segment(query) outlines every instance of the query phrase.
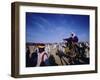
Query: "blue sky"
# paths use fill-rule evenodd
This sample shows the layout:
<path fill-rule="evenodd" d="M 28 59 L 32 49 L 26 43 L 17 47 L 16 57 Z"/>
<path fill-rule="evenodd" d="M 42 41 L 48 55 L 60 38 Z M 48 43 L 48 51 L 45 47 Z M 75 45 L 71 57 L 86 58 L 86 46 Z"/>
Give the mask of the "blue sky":
<path fill-rule="evenodd" d="M 68 38 L 69 37 L 71 32 L 74 32 L 78 37 L 80 42 L 81 41 L 89 41 L 89 16 L 87 15 L 79 15 L 63 14 L 58 14 L 42 13 L 34 13 L 26 12 L 26 42 L 43 42 L 47 43 L 48 42 L 52 43 L 55 42 L 62 42 L 63 40 L 61 39 L 66 38 Z"/>

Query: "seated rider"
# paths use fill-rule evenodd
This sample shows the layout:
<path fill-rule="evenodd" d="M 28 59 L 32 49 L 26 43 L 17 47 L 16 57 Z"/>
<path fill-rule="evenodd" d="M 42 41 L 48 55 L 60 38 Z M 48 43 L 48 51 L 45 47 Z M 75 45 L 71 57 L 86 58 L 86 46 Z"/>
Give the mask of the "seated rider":
<path fill-rule="evenodd" d="M 78 37 L 75 35 L 76 34 L 72 32 L 69 38 L 64 39 L 64 41 L 67 41 L 68 43 L 69 48 L 72 49 L 73 45 L 76 45 L 78 42 Z"/>

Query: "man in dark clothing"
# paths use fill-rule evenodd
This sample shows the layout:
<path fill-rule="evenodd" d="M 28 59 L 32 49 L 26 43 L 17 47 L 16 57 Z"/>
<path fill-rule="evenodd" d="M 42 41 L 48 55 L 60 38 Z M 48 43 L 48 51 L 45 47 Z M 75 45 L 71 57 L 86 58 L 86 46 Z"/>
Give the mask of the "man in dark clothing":
<path fill-rule="evenodd" d="M 78 42 L 78 37 L 74 34 L 76 33 L 71 33 L 71 36 L 68 38 L 62 40 L 69 42 L 68 43 L 69 48 L 70 50 L 73 46 L 71 45 L 76 45 Z"/>
<path fill-rule="evenodd" d="M 74 34 L 76 33 L 71 33 L 71 35 L 70 39 L 72 43 L 77 43 L 78 41 L 78 37 Z"/>
<path fill-rule="evenodd" d="M 30 63 L 30 57 L 29 59 L 30 52 L 29 47 L 25 48 L 27 49 L 26 52 L 26 67 L 29 67 Z"/>
<path fill-rule="evenodd" d="M 36 51 L 32 53 L 31 54 L 30 52 L 29 47 L 27 47 L 26 58 L 26 67 L 35 67 L 37 63 L 37 52 Z M 30 53 L 31 55 L 30 57 Z"/>

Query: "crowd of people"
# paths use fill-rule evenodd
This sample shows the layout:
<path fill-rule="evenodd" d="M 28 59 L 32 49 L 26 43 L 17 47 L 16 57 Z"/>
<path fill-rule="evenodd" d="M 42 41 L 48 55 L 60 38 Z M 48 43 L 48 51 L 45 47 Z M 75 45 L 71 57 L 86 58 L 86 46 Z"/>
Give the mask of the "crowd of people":
<path fill-rule="evenodd" d="M 36 44 L 32 46 L 34 46 L 34 50 L 33 48 L 31 52 L 30 48 L 30 45 L 27 45 L 26 50 L 26 67 L 46 66 L 50 66 L 65 65 L 76 65 L 85 64 L 89 64 L 89 43 L 87 42 L 77 42 L 79 41 L 77 36 L 73 33 L 70 34 L 72 35 L 68 38 L 63 39 L 64 42 L 62 43 L 49 44 L 45 44 L 41 43 L 42 44 Z M 59 60 L 57 59 L 58 57 L 59 59 Z"/>

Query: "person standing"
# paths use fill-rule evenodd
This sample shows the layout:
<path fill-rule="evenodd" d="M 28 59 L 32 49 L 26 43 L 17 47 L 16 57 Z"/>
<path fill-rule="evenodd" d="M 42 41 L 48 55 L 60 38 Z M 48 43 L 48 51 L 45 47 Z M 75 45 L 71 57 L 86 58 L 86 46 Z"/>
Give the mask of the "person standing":
<path fill-rule="evenodd" d="M 45 44 L 42 44 L 38 46 L 38 50 L 39 50 L 38 54 L 37 65 L 36 64 L 37 67 L 42 66 L 48 66 L 49 64 L 49 59 L 47 58 L 49 58 L 47 53 L 45 51 Z"/>

